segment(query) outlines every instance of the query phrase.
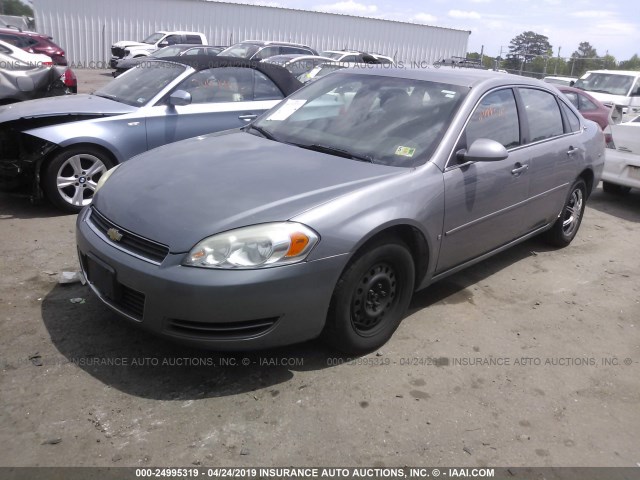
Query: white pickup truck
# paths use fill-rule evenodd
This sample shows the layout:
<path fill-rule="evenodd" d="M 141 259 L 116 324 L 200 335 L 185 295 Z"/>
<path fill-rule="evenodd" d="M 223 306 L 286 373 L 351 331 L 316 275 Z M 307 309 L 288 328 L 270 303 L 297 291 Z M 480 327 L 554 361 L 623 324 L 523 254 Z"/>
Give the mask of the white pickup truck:
<path fill-rule="evenodd" d="M 208 45 L 207 40 L 204 34 L 197 32 L 175 31 L 158 31 L 149 36 L 141 42 L 123 40 L 112 45 L 111 50 L 112 56 L 110 62 L 110 67 L 115 68 L 117 61 L 126 58 L 134 58 L 146 56 L 160 48 L 170 45 L 181 44 Z"/>

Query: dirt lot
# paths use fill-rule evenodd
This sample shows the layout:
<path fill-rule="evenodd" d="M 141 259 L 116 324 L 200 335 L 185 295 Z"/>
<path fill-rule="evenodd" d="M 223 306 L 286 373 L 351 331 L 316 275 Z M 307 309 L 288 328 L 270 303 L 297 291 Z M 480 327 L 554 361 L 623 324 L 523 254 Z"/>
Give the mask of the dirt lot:
<path fill-rule="evenodd" d="M 389 343 L 377 353 L 349 361 L 316 342 L 253 354 L 224 355 L 185 349 L 138 330 L 103 306 L 84 285 L 58 285 L 58 273 L 78 270 L 74 239 L 74 216 L 61 214 L 46 204 L 32 205 L 25 199 L 0 195 L 0 399 L 0 466 L 180 466 L 201 465 L 224 466 L 392 466 L 417 465 L 486 466 L 636 466 L 640 460 L 640 285 L 637 280 L 640 269 L 640 191 L 623 197 L 608 196 L 599 189 L 589 202 L 581 229 L 572 246 L 556 251 L 533 239 L 415 295 L 410 313 Z M 80 72 L 81 89 L 108 78 L 97 71 L 92 79 Z"/>

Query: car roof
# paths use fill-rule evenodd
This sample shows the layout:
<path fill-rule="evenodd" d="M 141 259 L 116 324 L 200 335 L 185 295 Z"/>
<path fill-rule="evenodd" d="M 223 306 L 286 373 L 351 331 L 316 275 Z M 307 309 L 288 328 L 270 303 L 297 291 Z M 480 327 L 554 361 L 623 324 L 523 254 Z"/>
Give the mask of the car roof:
<path fill-rule="evenodd" d="M 159 30 L 154 33 L 169 34 L 167 33 L 176 34 L 191 34 L 204 36 L 205 35 L 200 32 L 187 31 L 183 31 L 175 30 L 177 31 L 169 30 Z"/>
<path fill-rule="evenodd" d="M 253 40 L 245 40 L 238 43 L 247 43 L 257 45 L 261 45 L 265 46 L 270 45 L 295 46 L 297 47 L 312 48 L 307 45 L 302 44 L 298 43 L 279 41 L 275 41 Z"/>
<path fill-rule="evenodd" d="M 447 68 L 447 67 L 419 69 L 390 68 L 384 65 L 366 65 L 355 68 L 343 69 L 340 73 L 347 72 L 368 75 L 373 75 L 439 82 L 470 88 L 485 84 L 489 87 L 505 85 L 520 85 L 541 87 L 549 90 L 551 85 L 536 79 L 517 75 L 500 73 L 489 70 L 462 68 Z"/>
<path fill-rule="evenodd" d="M 591 70 L 584 73 L 604 73 L 608 74 L 621 75 L 640 76 L 640 71 L 624 70 L 609 70 L 603 69 L 605 70 Z"/>
<path fill-rule="evenodd" d="M 269 77 L 286 96 L 299 89 L 302 84 L 285 68 L 274 64 L 241 58 L 217 56 L 213 57 L 209 55 L 194 55 L 192 56 L 180 56 L 168 57 L 152 60 L 156 62 L 172 62 L 188 66 L 198 71 L 213 68 L 235 67 L 244 68 L 249 68 L 257 70 Z"/>

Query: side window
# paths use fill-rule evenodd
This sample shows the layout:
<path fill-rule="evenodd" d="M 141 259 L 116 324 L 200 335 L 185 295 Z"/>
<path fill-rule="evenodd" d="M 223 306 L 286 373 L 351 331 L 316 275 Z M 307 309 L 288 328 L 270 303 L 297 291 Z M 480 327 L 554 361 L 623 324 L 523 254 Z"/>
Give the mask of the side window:
<path fill-rule="evenodd" d="M 349 56 L 345 56 L 342 60 L 341 58 L 340 62 L 353 62 L 353 63 L 361 61 L 355 56 L 357 55 L 347 55 Z"/>
<path fill-rule="evenodd" d="M 580 110 L 580 108 L 578 100 L 578 96 L 576 93 L 572 92 L 566 92 L 564 94 L 575 107 L 579 110 Z"/>
<path fill-rule="evenodd" d="M 201 70 L 183 81 L 176 89 L 179 90 L 185 90 L 191 94 L 193 104 L 250 101 L 253 99 L 253 70 L 249 68 L 223 67 Z"/>
<path fill-rule="evenodd" d="M 576 132 L 580 130 L 580 120 L 569 107 L 567 107 L 564 103 L 560 102 L 561 107 L 568 121 L 569 125 L 569 131 Z"/>
<path fill-rule="evenodd" d="M 185 43 L 190 44 L 202 44 L 202 41 L 200 36 L 196 35 L 186 35 L 186 39 Z"/>
<path fill-rule="evenodd" d="M 273 47 L 268 47 L 264 48 L 257 53 L 253 58 L 255 60 L 262 60 L 268 58 L 272 56 L 278 55 L 279 47 L 275 47 L 271 46 Z"/>
<path fill-rule="evenodd" d="M 254 73 L 255 84 L 254 93 L 254 100 L 276 100 L 284 98 L 283 94 L 277 86 L 265 75 L 261 72 L 255 70 Z"/>
<path fill-rule="evenodd" d="M 172 45 L 177 44 L 181 42 L 181 36 L 179 35 L 169 35 L 162 41 L 165 42 L 169 45 Z"/>
<path fill-rule="evenodd" d="M 2 45 L 0 45 L 0 53 L 7 54 L 11 54 L 12 52 L 12 51 Z"/>
<path fill-rule="evenodd" d="M 564 131 L 561 114 L 555 97 L 550 93 L 540 90 L 528 88 L 520 88 L 520 92 L 525 106 L 525 111 L 528 121 L 530 136 L 529 142 L 536 142 L 556 136 L 564 134 Z"/>
<path fill-rule="evenodd" d="M 582 111 L 593 111 L 598 110 L 598 107 L 589 99 L 585 96 L 583 95 L 579 95 L 580 106 L 579 110 Z"/>
<path fill-rule="evenodd" d="M 466 139 L 466 145 L 462 145 L 461 148 L 468 148 L 476 139 L 483 138 L 494 140 L 501 144 L 508 149 L 520 145 L 520 136 L 518 114 L 514 95 L 512 89 L 505 89 L 490 93 L 483 98 L 477 106 L 473 113 L 465 131 Z"/>
<path fill-rule="evenodd" d="M 281 46 L 280 49 L 280 54 L 284 55 L 285 54 L 290 54 L 307 55 L 311 53 L 306 49 L 301 48 L 297 47 L 287 46 Z"/>
<path fill-rule="evenodd" d="M 203 53 L 204 53 L 202 48 L 190 48 L 183 53 L 184 56 L 188 56 L 199 55 Z"/>

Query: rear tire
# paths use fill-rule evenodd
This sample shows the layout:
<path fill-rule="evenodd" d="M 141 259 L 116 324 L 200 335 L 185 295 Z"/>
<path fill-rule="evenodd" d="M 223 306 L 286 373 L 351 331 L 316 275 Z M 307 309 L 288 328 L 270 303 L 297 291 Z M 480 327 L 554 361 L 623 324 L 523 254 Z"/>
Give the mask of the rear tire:
<path fill-rule="evenodd" d="M 582 220 L 587 198 L 587 190 L 585 181 L 581 177 L 575 181 L 570 190 L 560 215 L 550 230 L 545 233 L 545 240 L 553 246 L 562 247 L 569 245 L 576 235 Z"/>
<path fill-rule="evenodd" d="M 115 166 L 115 162 L 102 149 L 89 145 L 71 147 L 60 152 L 46 165 L 42 179 L 42 187 L 46 196 L 52 204 L 64 211 L 75 213 L 79 212 L 83 207 L 90 204 L 99 178 L 109 169 Z"/>
<path fill-rule="evenodd" d="M 624 195 L 629 193 L 631 189 L 630 187 L 623 186 L 604 181 L 603 182 L 603 191 L 610 194 Z"/>
<path fill-rule="evenodd" d="M 403 319 L 413 294 L 415 278 L 415 269 L 413 259 L 406 245 L 399 240 L 387 237 L 378 241 L 354 258 L 342 274 L 336 286 L 332 297 L 327 320 L 322 336 L 325 342 L 331 346 L 347 354 L 358 354 L 371 351 L 383 345 L 389 339 Z"/>

